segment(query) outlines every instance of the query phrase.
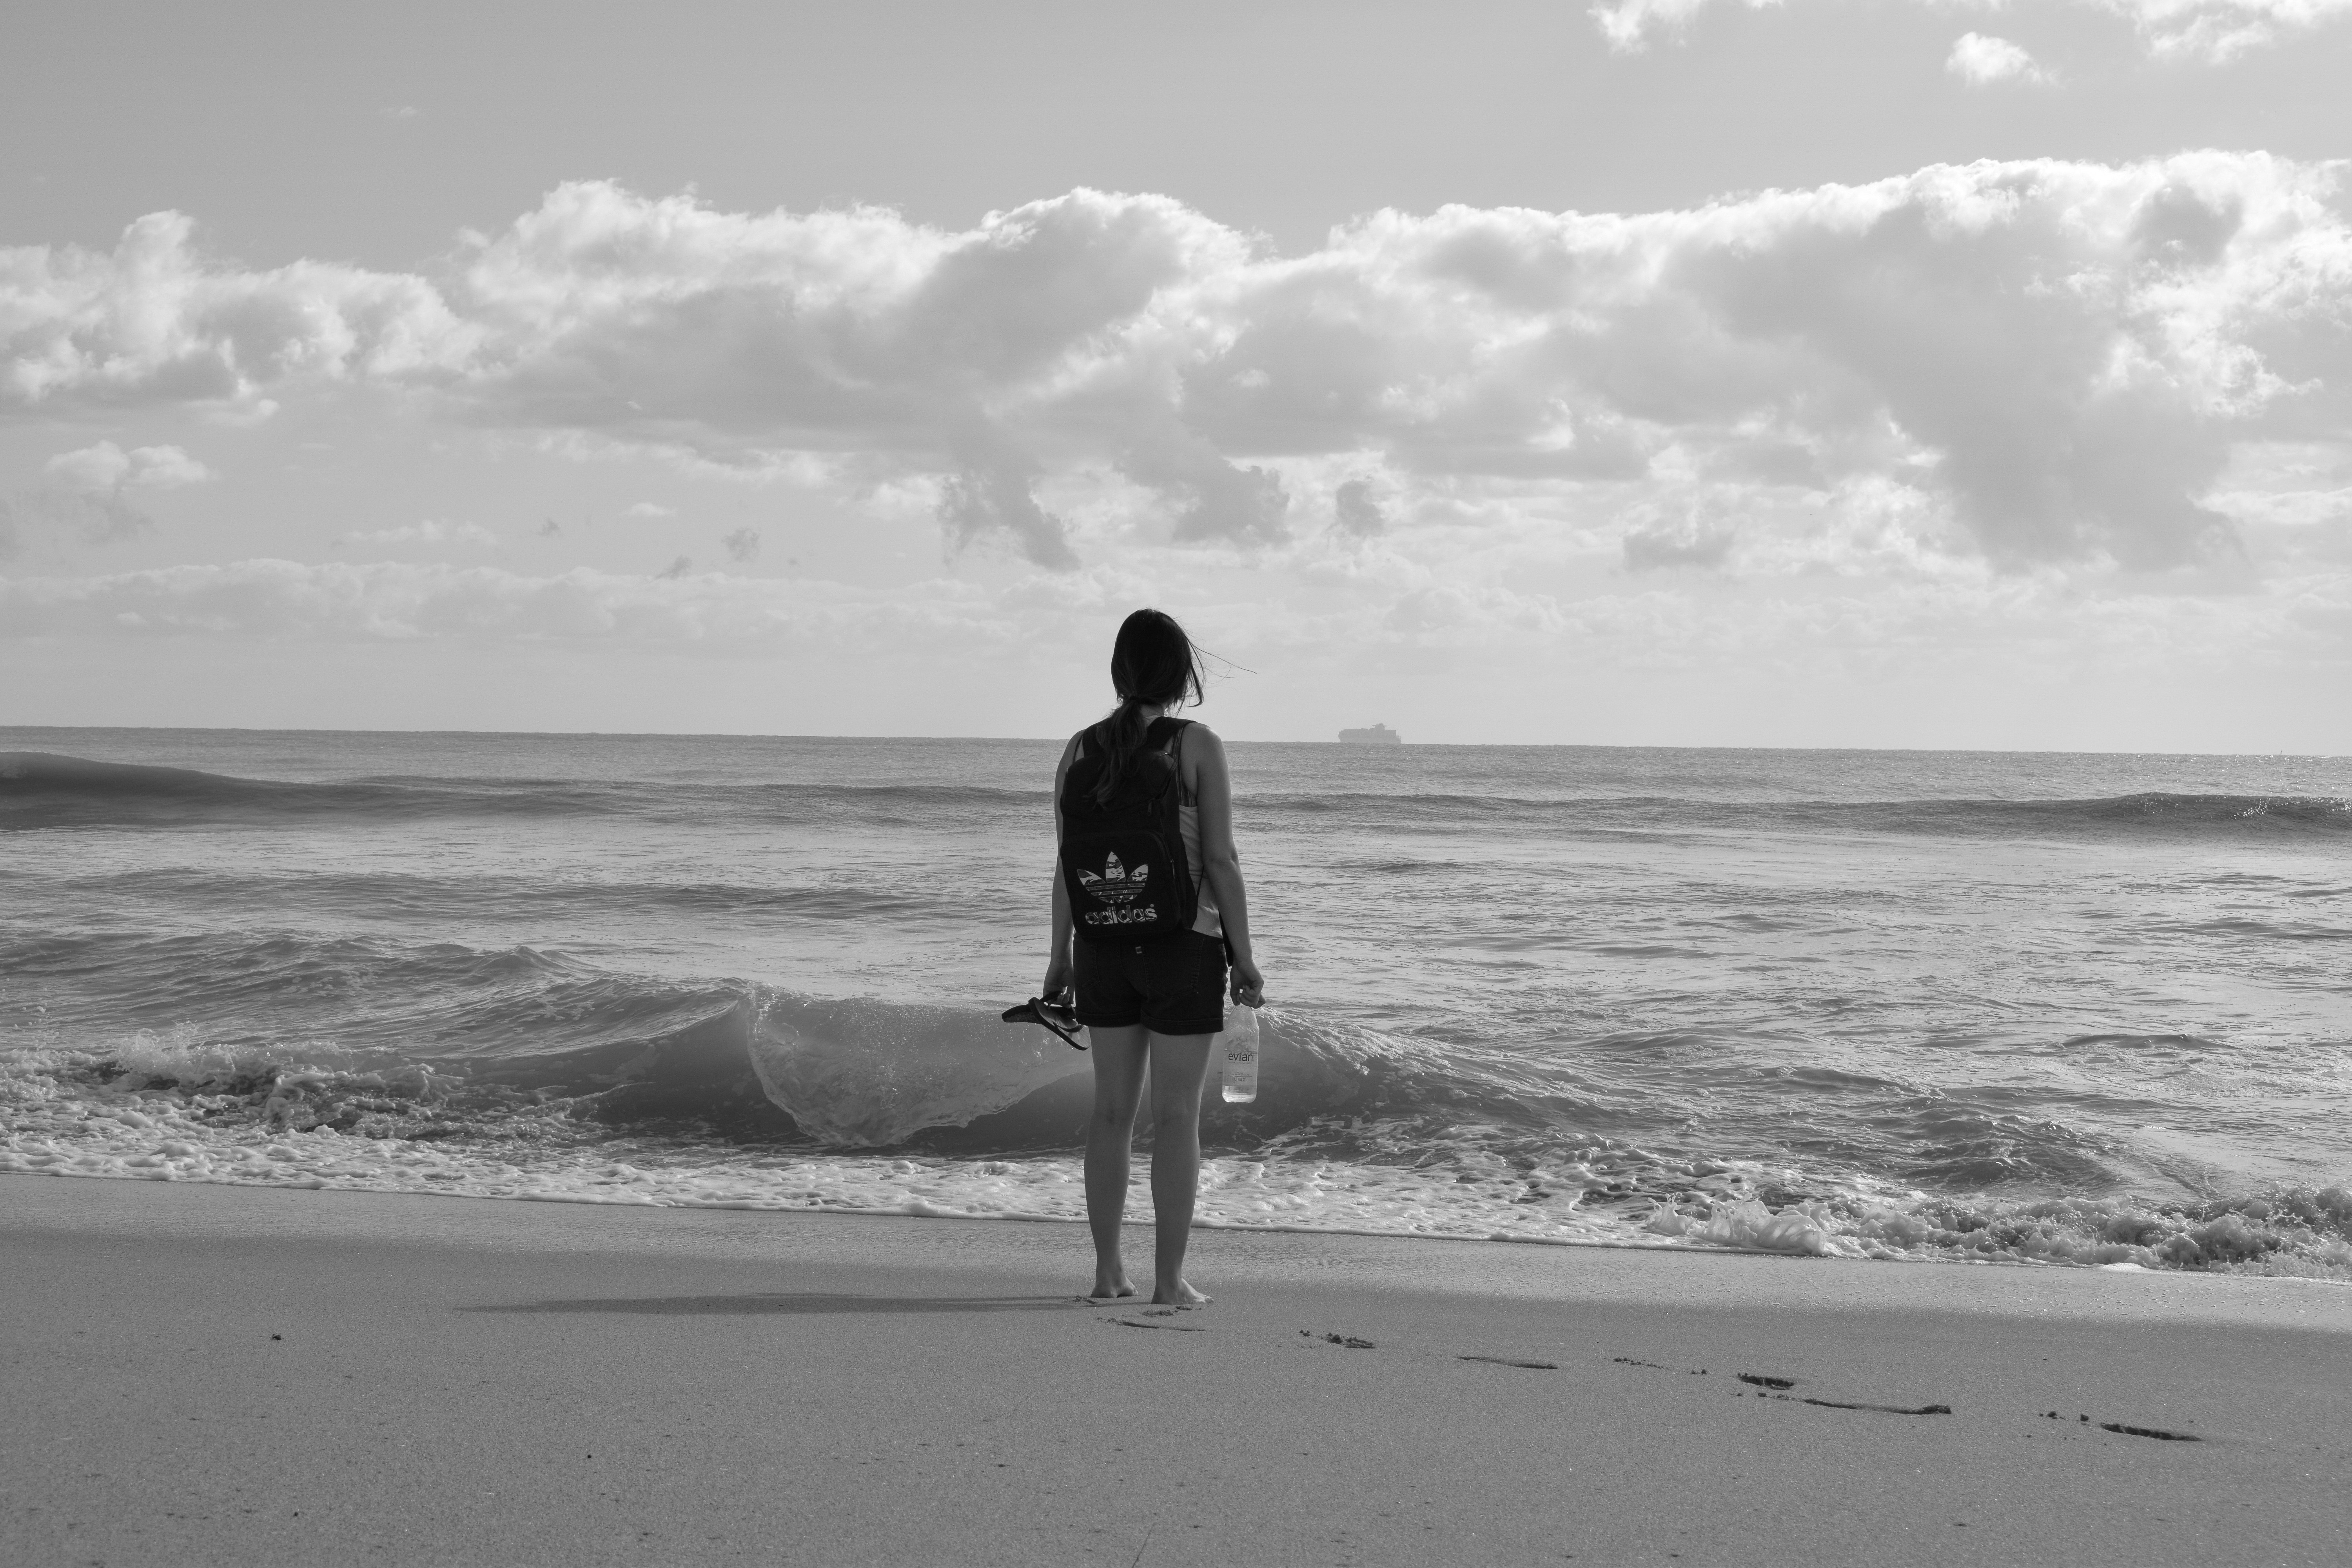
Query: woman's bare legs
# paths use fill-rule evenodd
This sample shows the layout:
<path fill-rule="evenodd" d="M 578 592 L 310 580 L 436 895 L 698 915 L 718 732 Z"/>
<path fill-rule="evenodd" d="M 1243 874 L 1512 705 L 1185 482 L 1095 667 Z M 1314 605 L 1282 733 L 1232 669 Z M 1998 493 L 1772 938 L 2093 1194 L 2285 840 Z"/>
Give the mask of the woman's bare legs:
<path fill-rule="evenodd" d="M 1130 1296 L 1136 1292 L 1126 1276 L 1121 1251 L 1121 1230 L 1129 1185 L 1131 1142 L 1149 1050 L 1147 1032 L 1139 1025 L 1116 1028 L 1089 1027 L 1095 1093 L 1088 1128 L 1085 1164 L 1085 1194 L 1097 1266 L 1093 1295 L 1101 1298 Z"/>
<path fill-rule="evenodd" d="M 1212 1300 L 1183 1279 L 1183 1266 L 1195 1208 L 1200 1166 L 1199 1121 L 1202 1096 L 1213 1035 L 1166 1036 L 1149 1034 L 1154 1140 L 1151 1178 L 1156 1229 L 1154 1303 L 1167 1305 L 1203 1304 Z"/>
<path fill-rule="evenodd" d="M 1155 1214 L 1155 1303 L 1198 1304 L 1210 1300 L 1185 1281 L 1182 1271 L 1196 1201 L 1200 1163 L 1199 1114 L 1212 1036 L 1165 1037 L 1132 1026 L 1090 1029 L 1096 1099 L 1088 1127 L 1085 1177 L 1087 1213 L 1097 1257 L 1096 1297 L 1133 1295 L 1121 1254 L 1121 1229 L 1129 1184 L 1132 1134 L 1147 1065 L 1151 1076 L 1154 1141 L 1150 1183 Z"/>

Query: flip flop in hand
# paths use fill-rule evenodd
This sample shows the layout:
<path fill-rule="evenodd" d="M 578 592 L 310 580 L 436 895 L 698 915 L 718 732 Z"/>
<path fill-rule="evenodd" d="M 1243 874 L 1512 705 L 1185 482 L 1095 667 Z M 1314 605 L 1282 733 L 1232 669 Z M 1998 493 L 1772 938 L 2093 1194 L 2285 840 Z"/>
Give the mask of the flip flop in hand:
<path fill-rule="evenodd" d="M 1008 1023 L 1029 1023 L 1043 1026 L 1076 1050 L 1084 1051 L 1089 1048 L 1076 1037 L 1079 1026 L 1075 1016 L 1075 1009 L 1066 1004 L 1033 997 L 1029 1001 L 1003 1012 L 1002 1021 Z"/>

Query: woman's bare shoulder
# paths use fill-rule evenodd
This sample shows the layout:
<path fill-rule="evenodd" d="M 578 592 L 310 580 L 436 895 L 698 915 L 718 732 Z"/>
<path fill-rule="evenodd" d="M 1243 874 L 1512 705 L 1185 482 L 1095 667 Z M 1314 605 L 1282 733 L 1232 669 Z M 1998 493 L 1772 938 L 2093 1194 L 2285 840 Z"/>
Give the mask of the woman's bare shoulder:
<path fill-rule="evenodd" d="M 1227 765 L 1223 744 L 1220 737 L 1207 724 L 1195 721 L 1191 722 L 1181 736 L 1181 771 L 1187 789 L 1196 789 L 1204 766 L 1222 773 Z"/>

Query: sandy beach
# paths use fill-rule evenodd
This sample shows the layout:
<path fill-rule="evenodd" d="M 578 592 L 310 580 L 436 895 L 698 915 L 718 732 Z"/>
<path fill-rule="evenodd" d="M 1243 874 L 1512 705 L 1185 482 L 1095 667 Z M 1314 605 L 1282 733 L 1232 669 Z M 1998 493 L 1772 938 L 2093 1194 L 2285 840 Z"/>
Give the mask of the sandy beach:
<path fill-rule="evenodd" d="M 2337 1563 L 2352 1524 L 2352 1291 L 2293 1280 L 1844 1261 L 1214 1231 L 1198 1236 L 1196 1277 L 1220 1300 L 1181 1315 L 1083 1300 L 1085 1236 L 1076 1226 L 514 1203 L 120 1181 L 0 1177 L 0 1311 L 9 1397 L 0 1560 L 28 1564 L 774 1563 Z"/>

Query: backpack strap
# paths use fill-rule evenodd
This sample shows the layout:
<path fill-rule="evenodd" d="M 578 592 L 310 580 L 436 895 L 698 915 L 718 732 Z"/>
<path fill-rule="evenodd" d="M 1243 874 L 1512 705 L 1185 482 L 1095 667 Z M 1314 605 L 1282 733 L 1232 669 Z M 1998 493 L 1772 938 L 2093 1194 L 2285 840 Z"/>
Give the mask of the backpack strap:
<path fill-rule="evenodd" d="M 1164 723 L 1176 727 L 1168 743 L 1150 749 L 1169 752 L 1172 760 L 1181 761 L 1182 735 L 1196 721 L 1163 716 L 1153 721 L 1151 729 Z M 1073 748 L 1071 761 L 1084 760 L 1087 754 L 1087 739 L 1091 731 L 1090 727 L 1075 733 L 1072 739 Z"/>
<path fill-rule="evenodd" d="M 1166 742 L 1155 749 L 1167 756 L 1175 773 L 1180 804 L 1189 807 L 1195 804 L 1191 797 L 1192 793 L 1185 787 L 1181 775 L 1181 758 L 1183 740 L 1186 732 L 1194 725 L 1194 721 L 1164 716 L 1154 721 L 1154 729 L 1162 724 L 1171 726 L 1171 731 Z"/>

